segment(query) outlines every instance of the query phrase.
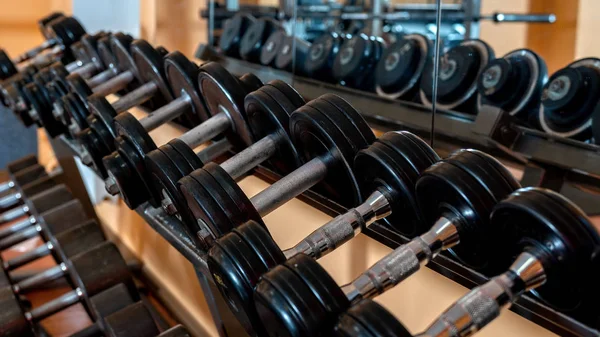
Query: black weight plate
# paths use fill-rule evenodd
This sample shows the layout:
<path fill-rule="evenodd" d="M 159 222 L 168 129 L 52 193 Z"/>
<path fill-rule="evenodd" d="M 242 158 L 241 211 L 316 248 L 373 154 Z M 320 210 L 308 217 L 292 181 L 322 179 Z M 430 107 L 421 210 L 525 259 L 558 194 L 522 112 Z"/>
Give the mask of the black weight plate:
<path fill-rule="evenodd" d="M 210 248 L 208 253 L 207 264 L 217 287 L 231 310 L 247 332 L 252 335 L 256 335 L 265 336 L 264 330 L 255 308 L 253 298 L 254 287 L 258 281 L 258 277 L 267 271 L 267 267 L 254 257 L 255 254 L 251 248 L 247 246 L 237 233 L 232 232 L 215 241 L 214 246 Z"/>
<path fill-rule="evenodd" d="M 418 144 L 412 141 L 410 132 L 388 132 L 380 137 L 377 141 L 380 142 L 399 155 L 402 160 L 398 163 L 403 167 L 412 167 L 412 170 L 405 170 L 407 175 L 411 176 L 411 181 L 413 181 L 413 187 L 420 174 L 426 169 L 439 160 L 439 158 L 433 160 L 428 155 L 432 150 L 425 144 L 429 148 L 425 150 Z"/>
<path fill-rule="evenodd" d="M 159 52 L 155 49 L 145 40 L 135 40 L 130 47 L 131 56 L 137 68 L 139 78 L 142 83 L 154 83 L 158 89 L 151 99 L 155 107 L 160 107 L 173 100 L 173 95 L 165 77 L 163 62 L 163 58 Z"/>
<path fill-rule="evenodd" d="M 96 68 L 96 70 L 100 70 L 104 68 L 104 65 L 100 56 L 98 52 L 98 40 L 103 37 L 107 36 L 106 32 L 102 32 L 92 35 L 87 34 L 82 37 L 80 41 L 83 46 L 86 53 L 91 62 L 93 62 Z"/>
<path fill-rule="evenodd" d="M 308 51 L 304 66 L 306 72 L 310 76 L 325 80 L 331 80 L 331 71 L 334 61 L 342 43 L 343 39 L 339 34 L 331 32 L 332 33 L 326 33 L 315 40 L 312 44 Z"/>
<path fill-rule="evenodd" d="M 325 316 L 325 311 L 319 302 L 311 293 L 310 289 L 289 269 L 284 265 L 278 265 L 263 276 L 257 286 L 254 295 L 256 308 L 262 321 L 266 323 L 265 327 L 269 336 L 319 336 L 319 324 Z"/>
<path fill-rule="evenodd" d="M 425 224 L 431 226 L 441 217 L 445 217 L 452 222 L 458 229 L 460 237 L 460 243 L 449 251 L 464 263 L 475 269 L 481 269 L 487 267 L 489 258 L 484 250 L 486 243 L 484 233 L 489 227 L 489 214 L 496 203 L 493 198 L 477 181 L 474 177 L 460 168 L 444 160 L 433 165 L 423 173 L 416 186 L 416 196 L 420 211 L 425 220 Z"/>
<path fill-rule="evenodd" d="M 84 103 L 80 100 L 78 96 L 72 93 L 68 93 L 61 98 L 62 105 L 65 116 L 65 120 L 68 124 L 75 123 L 79 131 L 80 131 L 90 126 L 87 122 L 87 116 L 89 113 Z M 75 136 L 74 134 L 71 135 Z"/>
<path fill-rule="evenodd" d="M 85 30 L 78 21 L 78 20 L 73 17 L 63 17 L 52 21 L 48 24 L 47 29 L 51 32 L 51 36 L 57 39 L 59 44 L 65 47 L 69 47 L 72 44 L 77 41 L 86 33 Z"/>
<path fill-rule="evenodd" d="M 184 160 L 186 160 L 191 170 L 195 170 L 204 166 L 204 164 L 201 160 L 191 148 L 185 143 L 179 139 L 175 138 L 167 143 L 170 145 L 181 155 Z"/>
<path fill-rule="evenodd" d="M 252 220 L 251 220 L 233 229 L 234 232 L 238 233 L 254 251 L 256 255 L 267 267 L 271 268 L 286 261 L 286 257 L 270 235 L 264 226 Z"/>
<path fill-rule="evenodd" d="M 215 204 L 211 197 L 201 184 L 195 179 L 195 175 L 199 172 L 206 172 L 199 169 L 184 177 L 178 182 L 179 189 L 186 200 L 187 205 L 196 220 L 196 224 L 191 224 L 197 227 L 190 227 L 198 232 L 201 223 L 210 231 L 215 238 L 221 237 L 224 233 L 220 232 L 221 228 L 219 227 L 215 227 L 214 224 L 226 225 L 229 221 L 219 206 Z"/>
<path fill-rule="evenodd" d="M 71 45 L 69 48 L 69 52 L 72 57 L 81 65 L 91 62 L 91 59 L 84 47 L 81 40 L 79 40 Z M 87 34 L 82 37 L 82 39 L 87 35 Z"/>
<path fill-rule="evenodd" d="M 117 117 L 117 113 L 113 107 L 108 101 L 105 97 L 93 95 L 87 98 L 87 104 L 89 113 L 101 124 L 105 129 L 110 131 L 106 136 L 112 135 L 114 139 L 117 133 L 114 124 L 115 118 Z M 111 143 L 110 138 L 106 138 L 107 145 Z M 90 122 L 89 118 L 87 122 Z M 93 123 L 89 123 L 90 125 Z"/>
<path fill-rule="evenodd" d="M 342 44 L 333 64 L 332 71 L 334 77 L 339 80 L 347 80 L 354 81 L 355 78 L 362 78 L 366 75 L 360 71 L 364 70 L 368 63 L 373 50 L 373 46 L 368 36 L 364 34 L 357 34 Z"/>
<path fill-rule="evenodd" d="M 225 134 L 229 141 L 238 149 L 247 147 L 252 144 L 252 136 L 247 123 L 244 108 L 244 98 L 246 94 L 239 84 L 239 81 L 220 65 L 214 62 L 210 62 L 201 66 L 198 78 L 198 84 L 201 95 L 203 96 L 209 113 L 213 116 L 220 112 L 222 108 L 227 111 L 232 121 L 232 125 Z"/>
<path fill-rule="evenodd" d="M 222 33 L 219 40 L 219 47 L 225 54 L 234 57 L 239 57 L 240 42 L 244 33 L 245 33 L 250 25 L 256 21 L 254 17 L 246 13 L 239 12 L 225 22 Z"/>
<path fill-rule="evenodd" d="M 92 142 L 96 142 L 102 145 L 103 148 L 109 149 L 108 153 L 103 153 L 106 155 L 116 149 L 114 140 L 116 136 L 114 126 L 108 127 L 104 123 L 104 122 L 95 115 L 91 115 L 87 117 L 87 122 L 89 125 L 89 129 L 92 131 L 91 136 L 97 138 Z M 84 133 L 85 129 L 81 132 Z"/>
<path fill-rule="evenodd" d="M 327 335 L 331 332 L 337 320 L 339 314 L 347 309 L 351 304 L 342 290 L 327 272 L 317 261 L 304 254 L 298 254 L 285 262 L 285 266 L 294 272 L 305 284 L 311 291 L 313 297 L 317 298 L 323 308 L 325 309 L 326 315 L 319 325 L 319 330 Z"/>
<path fill-rule="evenodd" d="M 415 73 L 422 58 L 428 55 L 422 55 L 421 49 L 417 41 L 413 39 L 401 39 L 389 46 L 384 52 L 375 69 L 375 79 L 377 84 L 384 92 L 389 93 L 399 92 L 404 90 Z"/>
<path fill-rule="evenodd" d="M 108 175 L 103 162 L 103 157 L 111 152 L 112 150 L 107 148 L 106 146 L 99 138 L 91 128 L 87 128 L 76 134 L 76 138 L 78 143 L 85 149 L 90 156 L 91 160 L 90 166 L 100 175 L 102 179 L 106 179 Z"/>
<path fill-rule="evenodd" d="M 116 65 L 120 72 L 131 71 L 137 79 L 137 69 L 134 61 L 131 55 L 131 46 L 133 43 L 133 39 L 126 35 L 120 33 L 112 34 L 109 40 L 110 45 L 110 49 L 116 61 Z"/>
<path fill-rule="evenodd" d="M 276 88 L 270 87 L 270 90 L 268 85 L 246 96 L 245 103 L 245 109 L 248 116 L 249 123 L 255 139 L 257 141 L 270 135 L 276 135 L 278 140 L 277 148 L 277 152 L 269 159 L 269 163 L 281 174 L 287 174 L 302 164 L 300 157 L 293 144 L 288 134 L 289 126 L 289 116 L 295 109 L 287 99 Z M 270 96 L 267 91 L 274 91 Z M 287 108 L 283 108 L 282 105 L 287 105 Z"/>
<path fill-rule="evenodd" d="M 297 107 L 304 105 L 306 102 L 302 96 L 290 85 L 282 81 L 278 80 L 269 81 L 269 85 L 274 87 L 281 91 L 292 104 Z"/>
<path fill-rule="evenodd" d="M 69 89 L 74 93 L 80 96 L 81 100 L 86 103 L 87 98 L 93 94 L 93 91 L 89 87 L 84 79 L 78 74 L 73 73 L 66 77 L 66 81 L 69 85 Z"/>
<path fill-rule="evenodd" d="M 293 141 L 297 148 L 303 156 L 306 162 L 318 157 L 322 158 L 329 165 L 327 177 L 316 187 L 325 191 L 327 195 L 331 197 L 345 206 L 352 207 L 358 205 L 361 200 L 358 186 L 349 164 L 346 160 L 340 147 L 346 146 L 344 137 L 336 133 L 337 130 L 332 126 L 326 118 L 319 113 L 314 113 L 315 110 L 309 107 L 310 102 L 295 111 L 290 118 L 290 133 Z"/>
<path fill-rule="evenodd" d="M 424 154 L 426 154 L 430 161 L 434 163 L 440 160 L 442 160 L 441 159 L 435 151 L 422 139 L 418 137 L 411 133 L 405 133 L 403 134 L 409 138 L 409 139 L 413 140 L 414 143 L 418 145 L 422 148 Z"/>
<path fill-rule="evenodd" d="M 367 123 L 359 112 L 351 105 L 347 101 L 340 97 L 336 95 L 332 94 L 324 94 L 318 98 L 325 100 L 330 103 L 337 107 L 355 126 L 361 134 L 365 142 L 365 146 L 374 142 L 376 138 L 373 132 Z"/>
<path fill-rule="evenodd" d="M 273 64 L 277 56 L 281 51 L 281 47 L 283 40 L 286 35 L 285 31 L 281 30 L 277 30 L 270 35 L 262 47 L 260 54 L 260 64 L 268 66 Z"/>
<path fill-rule="evenodd" d="M 190 167 L 188 162 L 169 144 L 165 144 L 157 149 L 160 154 L 161 152 L 163 157 L 169 160 L 160 160 L 160 163 L 155 163 L 158 169 L 164 167 L 170 171 L 175 171 L 168 174 L 170 184 L 169 188 L 176 189 L 177 187 L 177 181 L 183 177 L 191 173 L 194 169 Z M 150 170 L 150 166 L 148 158 L 149 154 L 155 151 L 150 151 L 146 156 L 145 160 L 146 170 L 149 173 L 150 177 L 154 177 L 154 171 Z M 162 190 L 160 189 L 151 188 L 152 191 L 155 196 L 156 200 L 163 200 Z M 170 196 L 173 193 L 178 193 L 179 198 L 177 206 L 185 206 L 185 204 L 182 200 L 181 194 L 176 190 L 171 190 Z M 154 182 L 151 186 L 155 186 Z"/>
<path fill-rule="evenodd" d="M 176 51 L 166 55 L 164 62 L 165 73 L 169 84 L 176 98 L 186 96 L 191 100 L 189 113 L 184 113 L 185 117 L 191 125 L 197 125 L 207 120 L 210 116 L 205 105 L 203 97 L 198 93 L 198 78 L 199 68 L 180 52 Z"/>
<path fill-rule="evenodd" d="M 117 66 L 117 62 L 116 58 L 113 53 L 110 44 L 110 35 L 108 35 L 99 39 L 97 45 L 97 50 L 100 58 L 103 64 L 105 69 L 113 68 Z"/>
<path fill-rule="evenodd" d="M 480 151 L 474 150 L 468 150 L 471 155 L 475 155 L 480 157 L 484 159 L 490 169 L 492 169 L 498 173 L 500 177 L 504 178 L 504 179 L 509 186 L 511 192 L 521 188 L 520 184 L 507 168 L 496 159 L 486 153 Z"/>
<path fill-rule="evenodd" d="M 18 73 L 19 72 L 10 58 L 7 54 L 5 50 L 1 49 L 0 50 L 0 79 L 4 80 Z"/>
<path fill-rule="evenodd" d="M 235 223 L 234 226 L 238 226 L 247 221 L 253 220 L 266 228 L 261 216 L 260 216 L 248 197 L 241 189 L 239 186 L 222 167 L 214 163 L 208 163 L 204 167 L 214 178 L 220 185 L 223 190 L 227 193 L 237 206 L 242 214 L 244 214 L 244 218 L 242 222 Z"/>
<path fill-rule="evenodd" d="M 178 181 L 192 171 L 187 163 L 184 165 L 179 165 L 169 157 L 176 155 L 171 152 L 166 154 L 162 151 L 166 146 L 162 146 L 156 150 L 150 151 L 146 156 L 145 161 L 146 169 L 149 173 L 152 184 L 152 191 L 156 194 L 160 194 L 162 199 L 166 195 L 170 199 L 178 213 L 182 221 L 187 225 L 193 224 L 194 220 L 193 216 L 187 207 L 185 199 L 179 190 Z"/>
<path fill-rule="evenodd" d="M 260 58 L 261 49 L 268 38 L 274 31 L 282 28 L 276 20 L 269 18 L 260 18 L 253 22 L 247 29 L 241 39 L 239 53 L 242 59 L 252 62 L 259 62 Z"/>
<path fill-rule="evenodd" d="M 239 85 L 240 84 L 245 91 L 242 93 L 245 95 L 256 90 L 257 90 L 265 84 L 255 75 L 251 73 L 247 73 L 238 78 Z"/>
<path fill-rule="evenodd" d="M 48 36 L 44 35 L 46 32 L 46 28 L 49 23 L 57 19 L 59 19 L 65 17 L 65 14 L 61 12 L 53 12 L 48 15 L 43 17 L 37 21 L 40 32 L 46 37 Z"/>
<path fill-rule="evenodd" d="M 354 324 L 347 326 L 340 324 L 336 327 L 336 332 L 346 331 L 347 336 L 360 337 L 370 336 L 377 337 L 414 337 L 389 311 L 374 301 L 366 299 L 360 302 L 350 308 L 343 316 L 351 318 Z M 357 334 L 352 331 L 355 329 L 366 329 L 369 334 Z M 340 317 L 340 322 L 344 321 L 344 317 Z"/>
<path fill-rule="evenodd" d="M 102 160 L 108 176 L 114 180 L 121 193 L 121 197 L 130 209 L 134 209 L 147 200 L 150 196 L 150 192 L 145 185 L 151 181 L 144 181 L 144 177 L 137 171 L 142 169 L 138 165 L 144 165 L 143 159 L 140 155 L 137 148 L 126 139 L 122 137 L 116 137 L 115 142 L 117 150 L 106 156 Z"/>
<path fill-rule="evenodd" d="M 227 223 L 222 222 L 220 223 L 211 224 L 211 227 L 218 227 L 220 233 L 227 233 L 236 226 L 244 222 L 245 214 L 241 213 L 241 212 L 234 202 L 218 183 L 206 169 L 200 169 L 197 171 L 202 171 L 194 173 L 194 178 L 202 185 L 214 201 L 220 208 L 227 218 Z"/>
<path fill-rule="evenodd" d="M 533 253 L 542 262 L 547 278 L 546 282 L 534 292 L 552 306 L 560 310 L 567 311 L 576 309 L 586 297 L 594 298 L 585 288 L 586 282 L 581 282 L 585 274 L 589 271 L 592 253 L 599 242 L 590 239 L 589 235 L 580 222 L 573 222 L 573 216 L 566 212 L 562 205 L 551 198 L 544 195 L 553 192 L 532 188 L 527 188 L 520 190 L 497 205 L 492 214 L 491 222 L 495 237 L 498 242 L 502 242 L 504 254 L 498 254 L 498 264 L 508 266 L 515 257 L 524 249 Z"/>

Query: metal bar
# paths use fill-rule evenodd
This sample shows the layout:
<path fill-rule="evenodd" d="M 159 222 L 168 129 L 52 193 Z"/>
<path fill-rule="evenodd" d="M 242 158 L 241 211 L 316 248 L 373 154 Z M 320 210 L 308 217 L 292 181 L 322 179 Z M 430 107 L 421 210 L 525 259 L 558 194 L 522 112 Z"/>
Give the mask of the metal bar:
<path fill-rule="evenodd" d="M 196 154 L 203 163 L 207 163 L 214 160 L 216 158 L 231 150 L 233 146 L 226 138 L 222 138 L 222 139 L 215 141 L 210 145 L 200 151 Z"/>
<path fill-rule="evenodd" d="M 96 66 L 93 62 L 89 62 L 89 63 L 84 64 L 69 72 L 73 73 L 78 74 L 84 78 L 88 78 L 92 76 L 93 73 L 97 70 Z"/>
<path fill-rule="evenodd" d="M 23 206 L 6 211 L 0 214 L 0 224 L 6 223 L 10 221 L 14 220 L 22 216 L 28 214 L 26 213 L 30 211 L 28 206 Z"/>
<path fill-rule="evenodd" d="M 127 110 L 143 103 L 152 97 L 159 87 L 155 83 L 151 81 L 142 85 L 134 90 L 125 95 L 121 97 L 116 101 L 112 103 L 113 108 L 119 113 Z"/>
<path fill-rule="evenodd" d="M 102 96 L 106 96 L 117 92 L 125 88 L 134 78 L 134 74 L 130 71 L 126 71 L 119 74 L 107 81 L 97 86 L 92 89 L 93 93 Z"/>
<path fill-rule="evenodd" d="M 88 80 L 87 79 L 87 83 L 90 88 L 94 88 L 103 83 L 107 81 L 117 75 L 117 70 L 114 68 L 109 68 L 95 75 Z"/>
<path fill-rule="evenodd" d="M 199 125 L 188 131 L 179 137 L 178 138 L 185 143 L 192 149 L 214 138 L 229 128 L 231 124 L 230 120 L 227 114 L 222 112 L 215 115 Z"/>
<path fill-rule="evenodd" d="M 77 287 L 76 289 L 65 294 L 51 301 L 47 302 L 40 306 L 33 309 L 29 312 L 26 312 L 25 315 L 29 320 L 34 320 L 38 321 L 52 315 L 57 312 L 66 308 L 79 302 L 84 295 L 83 291 Z"/>
<path fill-rule="evenodd" d="M 48 255 L 52 251 L 53 247 L 51 243 L 49 242 L 14 258 L 6 261 L 4 261 L 4 270 L 10 270 L 18 268 L 35 260 Z"/>
<path fill-rule="evenodd" d="M 32 226 L 14 234 L 10 236 L 3 238 L 0 242 L 0 250 L 4 250 L 17 244 L 34 237 L 37 236 L 41 229 L 39 225 L 35 226 Z"/>
<path fill-rule="evenodd" d="M 140 119 L 139 121 L 145 130 L 149 132 L 166 123 L 181 115 L 190 109 L 190 105 L 191 99 L 188 95 L 183 95 L 185 96 L 181 96 L 151 113 L 147 116 Z"/>
<path fill-rule="evenodd" d="M 268 135 L 227 160 L 219 165 L 235 180 L 240 177 L 272 156 L 278 149 L 278 135 Z"/>
<path fill-rule="evenodd" d="M 33 225 L 37 221 L 35 217 L 31 216 L 31 217 L 22 220 L 7 227 L 0 229 L 0 238 L 4 238 L 14 234 L 21 231 L 26 228 Z"/>
<path fill-rule="evenodd" d="M 51 281 L 58 278 L 63 276 L 67 273 L 68 269 L 67 265 L 64 262 L 54 267 L 47 269 L 44 271 L 20 282 L 14 285 L 13 289 L 16 294 L 24 292 L 33 288 L 40 284 Z"/>

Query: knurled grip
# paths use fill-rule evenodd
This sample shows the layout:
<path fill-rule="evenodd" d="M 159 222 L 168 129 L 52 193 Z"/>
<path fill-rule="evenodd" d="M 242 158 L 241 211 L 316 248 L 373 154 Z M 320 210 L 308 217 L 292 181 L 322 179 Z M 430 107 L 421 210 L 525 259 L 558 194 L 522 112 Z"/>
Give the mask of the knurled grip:
<path fill-rule="evenodd" d="M 356 235 L 354 224 L 358 224 L 359 228 L 364 228 L 365 225 L 361 215 L 353 208 L 346 213 L 338 216 L 323 226 L 314 231 L 299 243 L 297 246 L 306 245 L 310 248 L 305 249 L 304 253 L 316 259 L 320 258 L 327 253 L 332 251 L 351 239 Z"/>

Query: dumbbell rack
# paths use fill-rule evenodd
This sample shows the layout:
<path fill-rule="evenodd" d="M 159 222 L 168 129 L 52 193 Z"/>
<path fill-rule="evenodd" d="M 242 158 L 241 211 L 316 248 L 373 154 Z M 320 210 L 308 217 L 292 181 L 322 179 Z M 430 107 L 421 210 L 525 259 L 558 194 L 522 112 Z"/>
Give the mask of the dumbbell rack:
<path fill-rule="evenodd" d="M 206 257 L 206 253 L 193 244 L 192 235 L 176 217 L 167 215 L 162 209 L 157 209 L 145 203 L 135 210 L 148 224 L 154 230 L 166 240 L 186 259 L 192 264 L 196 272 L 199 283 L 208 303 L 209 308 L 220 336 L 246 336 L 246 334 L 227 307 L 223 299 L 216 288 L 208 269 Z M 562 336 L 583 336 L 600 335 L 600 332 L 564 314 L 555 311 L 530 296 L 523 296 L 511 307 L 512 311 L 541 326 Z M 426 266 L 433 270 L 468 288 L 472 288 L 486 282 L 488 278 L 458 263 L 447 255 L 443 254 L 438 256 Z M 410 240 L 383 224 L 375 223 L 366 230 L 365 234 L 391 248 L 395 248 Z M 344 213 L 346 209 L 333 201 L 309 190 L 298 198 L 332 217 Z M 57 156 L 69 156 L 78 155 L 78 148 L 73 142 L 63 137 L 52 143 Z M 271 184 L 278 180 L 280 176 L 264 166 L 260 166 L 250 173 Z M 257 75 L 267 79 L 272 78 L 259 71 Z M 303 86 L 296 86 L 302 93 Z M 244 71 L 255 70 L 243 68 Z M 268 68 L 265 72 L 273 72 Z"/>

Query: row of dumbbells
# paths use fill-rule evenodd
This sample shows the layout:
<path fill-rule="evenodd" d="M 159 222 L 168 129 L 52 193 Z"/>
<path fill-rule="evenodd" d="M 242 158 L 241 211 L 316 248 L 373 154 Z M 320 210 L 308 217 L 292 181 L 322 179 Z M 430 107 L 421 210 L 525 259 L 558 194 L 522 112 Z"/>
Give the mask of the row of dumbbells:
<path fill-rule="evenodd" d="M 354 335 L 358 330 L 378 336 L 399 324 L 367 300 L 400 282 L 440 252 L 446 251 L 467 266 L 491 276 L 506 268 L 510 270 L 457 304 L 429 333 L 438 328 L 459 335 L 479 329 L 524 292 L 535 289 L 533 294 L 554 308 L 593 323 L 598 313 L 594 306 L 598 291 L 591 285 L 597 281 L 597 253 L 600 237 L 585 215 L 574 204 L 555 193 L 541 189 L 522 189 L 513 177 L 494 159 L 479 151 L 469 150 L 460 151 L 443 160 L 422 140 L 407 132 L 389 132 L 377 140 L 357 110 L 336 95 L 325 95 L 307 102 L 290 86 L 278 80 L 264 85 L 250 73 L 238 79 L 217 64 L 208 63 L 195 68 L 194 87 L 180 92 L 183 113 L 191 113 L 191 97 L 198 99 L 208 118 L 178 138 L 157 148 L 144 125 L 160 125 L 165 119 L 161 116 L 172 109 L 171 102 L 140 121 L 127 113 L 118 114 L 111 122 L 115 132 L 114 145 L 118 150 L 102 159 L 108 191 L 122 195 L 129 206 L 135 208 L 147 202 L 179 217 L 209 253 L 209 264 L 216 283 L 232 309 L 252 335 L 329 335 L 334 328 L 341 334 Z M 400 247 L 347 286 L 339 288 L 314 260 L 349 240 L 376 220 L 387 223 L 391 228 L 413 239 L 408 245 Z M 282 253 L 271 238 L 261 218 L 310 188 L 350 209 L 289 250 Z M 250 199 L 235 181 L 263 162 L 282 175 L 280 180 Z M 238 153 L 219 164 L 205 162 L 231 148 Z M 174 78 L 173 55 L 164 57 L 164 68 L 168 79 Z M 215 138 L 214 144 L 196 154 L 193 148 Z M 494 310 L 471 312 L 470 304 L 485 305 Z M 452 327 L 458 323 L 474 325 L 466 329 Z M 101 99 L 94 95 L 87 103 Z"/>
<path fill-rule="evenodd" d="M 189 336 L 181 325 L 161 334 L 148 308 L 140 300 L 140 295 L 132 280 L 127 264 L 114 244 L 107 241 L 99 224 L 86 213 L 81 202 L 73 197 L 66 186 L 58 183 L 37 161 L 36 156 L 27 156 L 8 165 L 9 179 L 1 184 L 0 210 L 4 211 L 0 217 L 0 251 L 6 250 L 31 238 L 41 238 L 42 244 L 15 257 L 3 260 L 0 275 L 0 336 L 37 336 L 40 332 L 39 321 L 81 302 L 94 323 L 71 336 L 149 336 Z M 73 288 L 65 294 L 32 308 L 27 298 L 31 292 L 52 281 L 64 277 Z M 57 265 L 20 280 L 14 278 L 13 271 L 46 256 L 52 256 Z"/>
<path fill-rule="evenodd" d="M 600 91 L 600 60 L 596 58 L 587 58 L 575 61 L 555 73 L 548 80 L 548 71 L 543 58 L 530 49 L 518 49 L 496 59 L 492 48 L 481 40 L 466 40 L 448 49 L 440 58 L 437 97 L 438 108 L 476 114 L 484 104 L 499 107 L 522 123 L 554 135 L 582 140 L 592 139 L 592 116 L 600 114 L 595 112 Z M 255 19 L 246 14 L 239 13 L 225 23 L 219 44 L 221 51 L 227 55 L 286 70 L 331 83 L 341 83 L 350 87 L 373 92 L 386 98 L 417 102 L 431 107 L 433 99 L 433 43 L 426 36 L 419 34 L 404 35 L 389 45 L 380 38 L 359 33 L 354 35 L 344 33 L 328 32 L 311 43 L 288 35 L 277 21 L 267 18 Z"/>

